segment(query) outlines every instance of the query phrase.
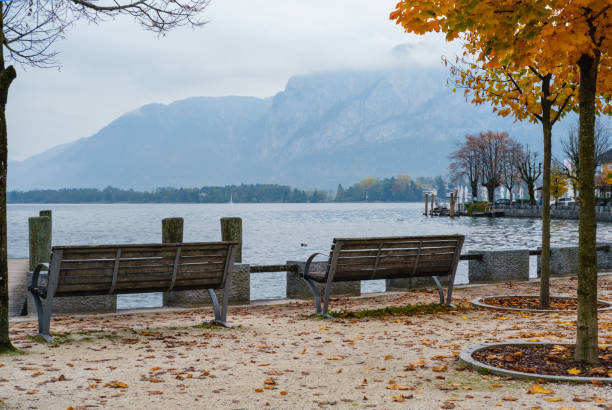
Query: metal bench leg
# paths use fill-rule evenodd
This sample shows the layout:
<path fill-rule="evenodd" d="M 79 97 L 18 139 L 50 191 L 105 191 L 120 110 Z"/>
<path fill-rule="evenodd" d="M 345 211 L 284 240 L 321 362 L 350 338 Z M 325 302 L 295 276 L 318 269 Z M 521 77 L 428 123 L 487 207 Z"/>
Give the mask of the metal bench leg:
<path fill-rule="evenodd" d="M 51 300 L 42 302 L 39 295 L 35 293 L 31 292 L 36 308 L 37 312 L 38 324 L 38 335 L 29 335 L 32 336 L 39 336 L 49 343 L 52 343 L 53 341 L 50 335 L 50 322 L 51 318 L 52 308 Z"/>
<path fill-rule="evenodd" d="M 332 285 L 332 281 L 328 281 L 325 287 L 324 296 L 324 303 L 322 315 L 328 318 L 333 318 L 328 314 L 329 299 Z"/>
<path fill-rule="evenodd" d="M 449 280 L 449 284 L 447 292 L 446 301 L 446 305 L 455 308 L 456 306 L 452 304 L 451 305 L 452 293 L 454 286 L 455 272 L 454 272 L 450 275 Z"/>
<path fill-rule="evenodd" d="M 445 302 L 444 294 L 443 289 L 441 285 L 437 276 L 432 276 L 432 278 L 438 290 L 440 299 L 440 304 L 444 304 Z"/>
<path fill-rule="evenodd" d="M 321 303 L 319 294 L 315 285 L 314 284 L 310 279 L 303 277 L 302 279 L 306 282 L 314 296 L 316 310 L 316 314 L 321 314 Z"/>
<path fill-rule="evenodd" d="M 225 294 L 229 292 L 224 292 L 223 303 L 224 301 L 223 310 L 220 309 L 217 297 L 213 289 L 208 289 L 209 294 L 213 305 L 215 319 L 210 322 L 204 322 L 206 323 L 217 324 L 221 325 L 225 327 L 232 327 L 225 321 L 226 307 L 226 298 Z"/>

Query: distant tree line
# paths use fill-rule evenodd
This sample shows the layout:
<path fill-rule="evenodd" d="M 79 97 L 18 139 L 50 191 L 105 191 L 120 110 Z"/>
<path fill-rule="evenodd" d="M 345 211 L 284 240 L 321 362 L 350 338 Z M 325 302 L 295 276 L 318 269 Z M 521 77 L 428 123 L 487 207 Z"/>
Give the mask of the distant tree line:
<path fill-rule="evenodd" d="M 122 202 L 145 203 L 224 203 L 232 201 L 239 203 L 279 202 L 295 203 L 316 202 L 324 202 L 328 200 L 327 194 L 322 191 L 307 192 L 286 186 L 267 184 L 257 184 L 253 185 L 235 185 L 219 187 L 185 188 L 174 188 L 168 187 L 158 188 L 151 191 L 136 191 L 132 189 L 125 190 L 108 186 L 102 190 L 91 188 L 71 188 L 51 190 L 11 191 L 7 193 L 7 202 L 12 203 L 101 203 Z"/>
<path fill-rule="evenodd" d="M 422 201 L 424 189 L 434 188 L 443 194 L 448 184 L 440 177 L 423 177 L 412 180 L 410 176 L 401 174 L 396 177 L 380 179 L 369 177 L 345 189 L 340 184 L 335 197 L 321 190 L 308 191 L 281 185 L 271 184 L 234 185 L 196 188 L 180 188 L 164 187 L 146 191 L 125 190 L 109 186 L 101 190 L 93 188 L 73 188 L 20 191 L 11 191 L 7 193 L 7 202 L 12 203 L 226 203 L 231 201 L 237 203 L 292 203 L 345 202 L 401 202 Z"/>
<path fill-rule="evenodd" d="M 409 176 L 400 174 L 396 177 L 387 178 L 379 180 L 371 177 L 365 179 L 345 189 L 340 184 L 338 187 L 335 202 L 344 202 L 375 201 L 388 202 L 395 201 L 400 202 L 421 201 L 423 197 L 423 190 L 422 183 L 428 182 L 433 184 L 437 182 L 442 186 L 439 192 L 443 192 L 444 188 L 444 183 L 441 177 L 437 177 L 436 179 L 428 178 L 429 182 L 422 179 L 415 182 Z"/>

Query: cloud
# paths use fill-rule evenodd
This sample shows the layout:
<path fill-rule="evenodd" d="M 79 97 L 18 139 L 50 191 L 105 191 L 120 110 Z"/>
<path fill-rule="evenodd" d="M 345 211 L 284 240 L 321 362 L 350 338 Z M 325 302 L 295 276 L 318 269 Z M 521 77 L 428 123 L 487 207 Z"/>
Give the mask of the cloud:
<path fill-rule="evenodd" d="M 130 18 L 122 17 L 96 25 L 80 23 L 68 32 L 67 39 L 55 45 L 60 52 L 61 70 L 18 69 L 18 77 L 10 91 L 8 107 L 9 158 L 22 159 L 57 145 L 91 135 L 123 113 L 153 102 L 167 103 L 192 96 L 249 95 L 263 97 L 272 95 L 283 89 L 291 75 L 347 68 L 365 69 L 398 63 L 440 65 L 440 55 L 454 52 L 456 45 L 446 43 L 440 35 L 416 36 L 405 34 L 401 28 L 387 19 L 397 0 L 215 0 L 203 14 L 209 23 L 199 29 L 181 28 L 161 38 L 140 29 Z"/>

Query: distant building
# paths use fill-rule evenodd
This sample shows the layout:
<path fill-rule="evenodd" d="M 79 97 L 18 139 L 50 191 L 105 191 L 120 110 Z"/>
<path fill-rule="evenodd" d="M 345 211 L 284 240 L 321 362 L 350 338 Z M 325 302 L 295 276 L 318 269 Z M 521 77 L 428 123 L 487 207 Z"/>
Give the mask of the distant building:
<path fill-rule="evenodd" d="M 604 153 L 601 159 L 601 163 L 596 174 L 596 195 L 603 197 L 610 197 L 612 192 L 612 149 Z"/>

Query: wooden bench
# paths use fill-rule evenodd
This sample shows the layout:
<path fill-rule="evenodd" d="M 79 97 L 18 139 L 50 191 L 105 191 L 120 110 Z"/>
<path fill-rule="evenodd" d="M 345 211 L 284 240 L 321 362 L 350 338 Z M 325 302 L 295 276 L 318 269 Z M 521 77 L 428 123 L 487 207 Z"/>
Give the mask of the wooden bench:
<path fill-rule="evenodd" d="M 179 291 L 185 290 L 208 289 L 214 308 L 215 322 L 228 327 L 226 316 L 232 271 L 238 242 L 211 242 L 204 243 L 144 244 L 85 246 L 65 246 L 53 247 L 49 264 L 40 264 L 35 269 L 28 289 L 33 297 L 38 315 L 38 334 L 46 340 L 52 341 L 49 333 L 53 298 L 62 297 Z M 213 289 L 224 289 L 221 311 Z M 40 271 L 48 270 L 46 283 L 39 283 Z"/>
<path fill-rule="evenodd" d="M 372 238 L 334 238 L 325 271 L 311 273 L 310 268 L 313 259 L 318 255 L 326 256 L 317 252 L 309 257 L 304 268 L 303 278 L 315 297 L 316 313 L 328 316 L 330 290 L 333 282 L 365 280 L 409 278 L 414 277 L 431 277 L 439 291 L 440 303 L 450 305 L 454 279 L 464 239 L 464 235 L 446 235 L 442 236 L 384 237 Z M 444 293 L 438 278 L 440 276 L 449 276 L 449 284 L 445 301 Z M 321 301 L 314 282 L 324 283 L 324 305 L 321 309 Z"/>

